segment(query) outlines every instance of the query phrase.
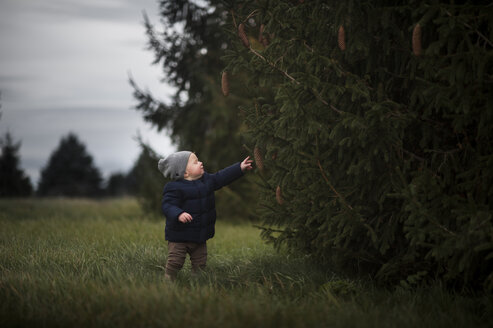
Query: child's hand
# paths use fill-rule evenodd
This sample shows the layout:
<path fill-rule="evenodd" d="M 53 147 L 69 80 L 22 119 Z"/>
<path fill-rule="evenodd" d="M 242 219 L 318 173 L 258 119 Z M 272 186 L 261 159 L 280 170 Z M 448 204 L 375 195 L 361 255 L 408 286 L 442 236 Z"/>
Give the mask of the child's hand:
<path fill-rule="evenodd" d="M 185 212 L 184 212 L 179 215 L 178 219 L 181 223 L 185 223 L 190 222 L 194 219 L 192 217 L 189 213 Z"/>
<path fill-rule="evenodd" d="M 244 173 L 245 170 L 251 170 L 253 168 L 252 165 L 253 160 L 249 160 L 250 156 L 246 157 L 242 163 L 241 161 L 241 169 Z"/>

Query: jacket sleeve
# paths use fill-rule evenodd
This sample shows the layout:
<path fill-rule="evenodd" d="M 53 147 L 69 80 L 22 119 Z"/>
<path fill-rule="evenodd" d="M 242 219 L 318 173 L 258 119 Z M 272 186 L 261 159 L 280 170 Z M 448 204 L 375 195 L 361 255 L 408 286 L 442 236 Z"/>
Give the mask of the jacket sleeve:
<path fill-rule="evenodd" d="M 178 189 L 172 188 L 169 184 L 165 186 L 163 193 L 162 206 L 162 210 L 164 214 L 168 220 L 177 221 L 180 214 L 184 212 L 184 210 L 180 208 L 181 204 L 181 193 Z"/>
<path fill-rule="evenodd" d="M 241 169 L 241 162 L 238 162 L 213 174 L 210 175 L 214 182 L 214 189 L 217 190 L 231 183 L 244 175 Z"/>

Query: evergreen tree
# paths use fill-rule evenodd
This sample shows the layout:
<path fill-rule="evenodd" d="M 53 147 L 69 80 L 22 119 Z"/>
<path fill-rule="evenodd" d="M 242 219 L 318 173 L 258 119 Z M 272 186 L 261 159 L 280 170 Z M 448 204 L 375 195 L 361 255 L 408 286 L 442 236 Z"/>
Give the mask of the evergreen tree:
<path fill-rule="evenodd" d="M 119 172 L 110 175 L 108 179 L 106 188 L 105 193 L 108 196 L 116 197 L 123 196 L 127 196 L 134 195 L 135 191 L 131 182 L 130 181 L 130 175 Z"/>
<path fill-rule="evenodd" d="M 154 64 L 161 63 L 166 82 L 175 87 L 176 91 L 171 104 L 167 105 L 155 99 L 149 93 L 141 91 L 131 79 L 131 83 L 135 88 L 134 94 L 138 102 L 137 109 L 143 113 L 144 119 L 160 129 L 168 128 L 172 138 L 179 148 L 196 151 L 211 170 L 217 170 L 241 157 L 242 141 L 239 131 L 241 121 L 234 110 L 243 100 L 239 97 L 224 97 L 218 84 L 223 70 L 223 64 L 220 59 L 223 48 L 227 47 L 226 34 L 222 27 L 222 17 L 225 13 L 225 8 L 221 5 L 221 1 L 159 1 L 163 34 L 157 32 L 146 16 L 145 22 L 149 43 L 149 49 L 155 53 Z"/>
<path fill-rule="evenodd" d="M 97 197 L 102 195 L 101 184 L 102 180 L 100 172 L 94 165 L 92 156 L 87 151 L 85 146 L 74 133 L 69 133 L 67 136 L 62 138 L 59 145 L 51 155 L 47 164 L 42 170 L 38 190 L 39 196 L 58 196 L 81 197 Z"/>
<path fill-rule="evenodd" d="M 134 166 L 129 173 L 127 178 L 129 184 L 134 191 L 141 206 L 146 212 L 160 217 L 162 215 L 161 208 L 162 193 L 164 184 L 167 182 L 157 168 L 157 164 L 160 157 L 147 145 L 140 140 L 139 141 L 141 152 Z"/>
<path fill-rule="evenodd" d="M 224 54 L 228 70 L 240 70 L 249 76 L 248 86 L 251 91 L 251 105 L 244 108 L 251 148 L 255 148 L 256 158 L 263 184 L 259 213 L 265 222 L 263 236 L 279 245 L 286 244 L 292 249 L 301 250 L 332 266 L 371 275 L 383 282 L 400 282 L 407 285 L 438 278 L 452 285 L 483 286 L 493 290 L 493 224 L 492 220 L 493 178 L 493 93 L 493 42 L 493 6 L 477 1 L 237 1 L 228 18 L 232 46 Z"/>
<path fill-rule="evenodd" d="M 228 88 L 233 92 L 227 97 L 219 85 L 221 80 L 224 66 L 220 58 L 224 50 L 229 47 L 227 40 L 227 32 L 223 27 L 228 8 L 224 7 L 224 2 L 217 0 L 198 1 L 184 0 L 170 1 L 160 0 L 159 5 L 163 32 L 158 32 L 146 16 L 145 23 L 150 49 L 155 55 L 154 64 L 161 64 L 166 82 L 177 89 L 170 105 L 163 103 L 147 92 L 138 87 L 131 78 L 130 82 L 134 88 L 134 95 L 138 102 L 136 109 L 142 112 L 143 117 L 160 131 L 166 128 L 178 149 L 194 151 L 204 163 L 207 171 L 214 172 L 243 158 L 246 152 L 243 147 L 244 140 L 240 132 L 244 126 L 237 110 L 238 106 L 245 103 L 244 95 L 244 85 L 237 83 L 238 79 L 230 72 L 231 80 Z M 247 194 L 251 184 L 246 179 L 231 186 L 232 193 L 217 196 L 227 200 L 222 203 L 233 203 L 228 200 Z M 248 213 L 249 203 L 247 196 L 239 208 L 230 208 L 221 213 L 227 216 L 239 212 Z"/>
<path fill-rule="evenodd" d="M 13 141 L 10 133 L 6 133 L 4 138 L 0 139 L 1 152 L 0 157 L 0 197 L 21 197 L 30 196 L 32 193 L 32 185 L 29 178 L 28 178 L 20 167 L 20 157 L 18 153 L 21 145 L 19 141 L 16 145 Z"/>

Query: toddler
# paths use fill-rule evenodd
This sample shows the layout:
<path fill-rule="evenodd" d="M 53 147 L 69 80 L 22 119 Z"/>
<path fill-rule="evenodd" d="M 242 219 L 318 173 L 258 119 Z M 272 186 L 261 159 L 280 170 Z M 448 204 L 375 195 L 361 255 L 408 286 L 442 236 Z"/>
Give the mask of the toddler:
<path fill-rule="evenodd" d="M 214 192 L 243 176 L 244 171 L 252 169 L 252 161 L 249 157 L 214 174 L 210 174 L 204 171 L 203 163 L 199 161 L 196 155 L 189 151 L 179 151 L 159 160 L 158 167 L 164 176 L 173 180 L 165 185 L 163 193 L 162 210 L 166 217 L 165 238 L 168 242 L 168 257 L 165 270 L 165 277 L 173 281 L 185 262 L 187 252 L 190 256 L 192 271 L 195 273 L 206 268 L 207 250 L 206 241 L 214 236 L 216 216 Z"/>

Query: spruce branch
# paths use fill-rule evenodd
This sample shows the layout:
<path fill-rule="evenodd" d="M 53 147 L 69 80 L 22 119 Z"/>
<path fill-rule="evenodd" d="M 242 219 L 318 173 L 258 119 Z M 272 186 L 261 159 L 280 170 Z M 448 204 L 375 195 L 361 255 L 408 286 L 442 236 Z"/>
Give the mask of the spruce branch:
<path fill-rule="evenodd" d="M 312 88 L 310 89 L 317 99 L 323 103 L 324 105 L 328 106 L 333 110 L 340 114 L 343 114 L 344 112 L 338 109 L 334 106 L 332 104 L 328 104 L 328 102 L 323 99 L 322 98 L 318 92 L 318 91 Z"/>
<path fill-rule="evenodd" d="M 414 158 L 420 161 L 424 162 L 428 161 L 426 159 L 417 155 L 412 152 L 405 149 L 404 148 L 397 145 L 396 146 L 398 150 L 400 150 Z"/>
<path fill-rule="evenodd" d="M 302 84 L 294 78 L 290 74 L 276 66 L 275 63 L 272 62 L 267 59 L 250 46 L 249 49 L 252 53 L 267 63 L 267 64 L 280 72 L 286 77 L 297 84 L 298 85 Z M 310 88 L 315 97 L 325 105 L 328 106 L 333 110 L 340 114 L 344 113 L 344 112 L 336 108 L 336 107 L 324 100 L 316 90 L 312 88 Z"/>
<path fill-rule="evenodd" d="M 236 30 L 238 26 L 237 25 L 234 13 L 234 11 L 232 8 L 230 11 L 233 21 L 233 24 L 235 28 Z"/>
<path fill-rule="evenodd" d="M 320 160 L 317 159 L 317 163 L 323 178 L 329 186 L 330 188 L 336 195 L 341 201 L 344 205 L 352 211 L 354 211 L 354 209 L 347 203 L 342 195 L 337 192 L 337 191 L 330 182 L 327 177 L 321 165 Z"/>
<path fill-rule="evenodd" d="M 347 254 L 352 257 L 369 263 L 377 263 L 383 265 L 384 263 L 383 261 L 377 258 L 377 257 L 366 251 L 361 250 L 358 252 L 352 251 L 346 248 L 342 247 L 335 246 L 333 249 L 339 251 L 339 252 Z"/>
<path fill-rule="evenodd" d="M 403 173 L 399 167 L 398 168 L 397 166 L 395 171 L 403 184 L 407 190 L 409 196 L 411 201 L 417 208 L 422 209 L 423 207 L 421 203 L 417 198 L 415 193 L 413 193 L 410 189 L 410 184 L 408 184 L 405 178 Z M 423 211 L 425 217 L 435 226 L 451 235 L 456 236 L 456 233 L 455 233 L 439 223 L 429 214 L 425 211 Z"/>
<path fill-rule="evenodd" d="M 459 22 L 471 30 L 472 30 L 477 34 L 488 44 L 493 47 L 493 43 L 483 34 L 477 29 L 473 28 L 472 26 L 467 23 L 462 21 L 458 18 L 457 19 L 458 23 Z M 455 17 L 449 11 L 445 9 L 446 14 L 450 17 Z"/>
<path fill-rule="evenodd" d="M 252 225 L 252 227 L 258 228 L 258 229 L 270 232 L 286 233 L 285 232 L 284 230 L 274 229 L 269 227 L 265 227 L 258 225 Z"/>
<path fill-rule="evenodd" d="M 425 217 L 427 217 L 430 222 L 442 230 L 446 232 L 451 235 L 455 236 L 457 234 L 451 231 L 446 227 L 437 222 L 437 221 L 428 214 L 426 214 Z"/>
<path fill-rule="evenodd" d="M 257 9 L 253 11 L 245 18 L 244 22 L 245 21 L 248 21 L 249 18 L 257 14 L 257 13 L 261 10 Z"/>
<path fill-rule="evenodd" d="M 426 149 L 423 151 L 427 152 L 440 154 L 447 155 L 462 151 L 458 148 L 452 148 L 454 149 L 447 150 L 447 151 L 439 149 Z"/>
<path fill-rule="evenodd" d="M 280 72 L 289 79 L 299 85 L 301 83 L 298 81 L 288 73 L 277 67 L 275 64 L 268 60 L 254 49 L 250 46 L 249 50 L 258 57 L 262 59 L 264 61 L 269 65 L 274 68 Z"/>
<path fill-rule="evenodd" d="M 304 46 L 312 53 L 314 53 L 314 49 L 307 44 L 306 40 L 303 40 Z"/>

